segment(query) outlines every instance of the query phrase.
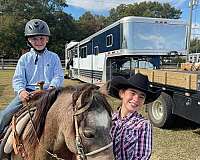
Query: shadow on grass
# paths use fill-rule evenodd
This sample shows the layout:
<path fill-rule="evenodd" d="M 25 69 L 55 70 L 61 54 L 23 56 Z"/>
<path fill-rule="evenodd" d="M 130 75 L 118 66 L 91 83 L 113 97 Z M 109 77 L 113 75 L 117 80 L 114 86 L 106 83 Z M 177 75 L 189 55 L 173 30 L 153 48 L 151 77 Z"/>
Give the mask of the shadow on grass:
<path fill-rule="evenodd" d="M 196 123 L 191 121 L 178 116 L 176 116 L 176 117 L 173 124 L 170 129 L 171 130 L 177 131 L 186 130 L 195 130 L 193 131 L 199 130 L 199 135 L 200 133 L 200 124 Z"/>

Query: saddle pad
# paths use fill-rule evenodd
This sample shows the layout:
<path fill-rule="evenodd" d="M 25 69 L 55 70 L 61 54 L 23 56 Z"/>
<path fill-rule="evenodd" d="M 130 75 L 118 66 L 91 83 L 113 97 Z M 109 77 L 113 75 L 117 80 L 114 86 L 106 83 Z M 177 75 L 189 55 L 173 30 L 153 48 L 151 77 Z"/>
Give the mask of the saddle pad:
<path fill-rule="evenodd" d="M 28 113 L 20 120 L 19 121 L 16 126 L 16 130 L 19 136 L 20 136 L 25 126 L 26 126 L 30 119 L 30 115 Z M 4 152 L 7 154 L 11 153 L 13 149 L 13 143 L 12 145 L 13 141 L 13 132 L 10 133 L 12 134 L 10 134 L 4 147 Z M 34 111 L 30 112 L 31 116 L 32 116 L 34 112 L 32 112 Z"/>
<path fill-rule="evenodd" d="M 8 138 L 9 134 L 10 135 L 12 127 L 11 128 L 11 124 L 7 126 L 6 126 L 4 130 L 4 134 L 2 140 L 2 142 L 0 144 L 0 148 L 1 150 L 2 146 L 4 146 Z M 29 110 L 26 110 L 20 114 L 17 118 L 16 122 L 18 123 L 28 112 L 33 112 L 37 109 L 34 107 L 32 108 L 28 111 Z M 3 142 L 4 144 L 2 144 Z"/>

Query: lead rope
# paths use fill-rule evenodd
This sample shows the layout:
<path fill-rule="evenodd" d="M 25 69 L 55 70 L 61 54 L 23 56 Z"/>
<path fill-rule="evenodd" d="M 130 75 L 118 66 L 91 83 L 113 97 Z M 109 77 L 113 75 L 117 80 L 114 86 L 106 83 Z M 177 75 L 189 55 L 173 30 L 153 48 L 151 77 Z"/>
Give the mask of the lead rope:
<path fill-rule="evenodd" d="M 78 160 L 87 160 L 87 156 L 86 158 L 83 147 L 79 133 L 78 125 L 78 121 L 77 117 L 78 115 L 76 113 L 77 109 L 74 105 L 73 109 L 74 107 L 74 119 L 76 136 L 75 140 L 76 138 L 76 147 L 78 155 Z"/>

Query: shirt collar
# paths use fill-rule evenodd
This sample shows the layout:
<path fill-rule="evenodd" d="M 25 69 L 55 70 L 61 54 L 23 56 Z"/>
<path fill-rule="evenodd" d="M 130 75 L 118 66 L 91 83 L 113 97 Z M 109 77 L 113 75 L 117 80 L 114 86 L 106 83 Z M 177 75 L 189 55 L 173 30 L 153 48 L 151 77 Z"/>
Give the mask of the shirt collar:
<path fill-rule="evenodd" d="M 37 54 L 37 52 L 33 49 L 35 48 L 31 48 L 30 51 L 35 54 Z M 48 53 L 46 52 L 48 51 L 46 47 L 44 51 L 42 54 Z"/>
<path fill-rule="evenodd" d="M 129 121 L 127 120 L 129 120 L 133 117 L 138 117 L 141 115 L 136 111 L 132 113 L 131 112 L 127 114 L 127 116 L 123 118 L 120 117 L 120 109 L 119 111 L 114 113 L 112 117 L 113 122 L 115 120 Z"/>

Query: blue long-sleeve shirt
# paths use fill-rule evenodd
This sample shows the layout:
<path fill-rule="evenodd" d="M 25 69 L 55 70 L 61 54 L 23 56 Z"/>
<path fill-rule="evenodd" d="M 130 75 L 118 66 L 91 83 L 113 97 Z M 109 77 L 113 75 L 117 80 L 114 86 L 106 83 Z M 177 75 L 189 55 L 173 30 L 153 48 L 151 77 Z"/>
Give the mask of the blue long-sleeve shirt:
<path fill-rule="evenodd" d="M 36 90 L 35 89 L 34 83 L 35 84 L 40 81 L 44 81 L 45 82 L 44 87 L 44 89 L 46 89 L 50 86 L 59 87 L 63 85 L 64 78 L 64 74 L 59 57 L 58 56 L 58 55 L 53 52 L 49 51 L 46 48 L 45 50 L 42 54 L 38 54 L 38 58 L 36 53 L 32 48 L 30 51 L 21 56 L 17 64 L 15 72 L 13 78 L 13 85 L 14 91 L 18 93 L 19 94 L 22 90 L 26 90 L 27 88 L 32 90 Z"/>

